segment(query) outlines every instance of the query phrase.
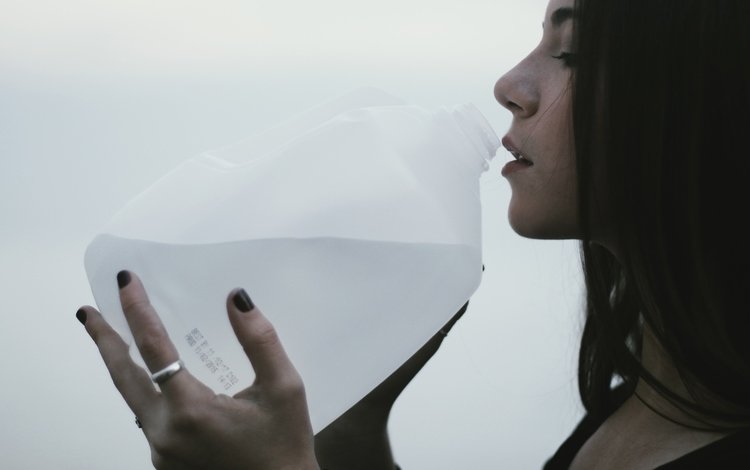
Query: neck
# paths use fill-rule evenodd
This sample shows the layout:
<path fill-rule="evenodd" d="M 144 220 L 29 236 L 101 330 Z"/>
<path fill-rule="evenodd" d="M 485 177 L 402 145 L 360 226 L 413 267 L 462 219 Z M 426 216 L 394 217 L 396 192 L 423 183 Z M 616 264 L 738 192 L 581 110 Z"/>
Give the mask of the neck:
<path fill-rule="evenodd" d="M 680 397 L 691 403 L 714 409 L 727 409 L 723 407 L 717 407 L 717 402 L 710 402 L 698 401 L 688 388 L 674 363 L 653 334 L 648 326 L 644 326 L 641 355 L 641 360 L 644 368 L 662 384 Z M 707 415 L 689 409 L 686 411 L 674 404 L 655 389 L 642 377 L 637 384 L 635 392 L 637 396 L 650 411 L 659 415 L 663 418 L 685 426 L 701 429 L 725 429 L 727 425 Z"/>
<path fill-rule="evenodd" d="M 641 355 L 641 361 L 645 369 L 663 385 L 681 397 L 692 401 L 689 392 L 672 361 L 657 340 L 648 326 L 644 326 L 643 331 Z M 673 414 L 684 414 L 660 394 L 641 377 L 636 387 L 636 392 L 639 397 L 661 412 L 669 411 L 668 416 L 678 418 Z"/>
<path fill-rule="evenodd" d="M 687 387 L 679 371 L 666 351 L 656 338 L 648 325 L 643 325 L 641 356 L 641 362 L 644 368 L 658 381 L 669 390 L 683 399 L 707 409 L 719 411 L 726 413 L 738 412 L 736 407 L 719 398 L 708 398 L 714 396 L 703 388 L 695 387 L 702 391 L 700 399 L 696 399 L 696 395 Z M 643 412 L 658 415 L 666 420 L 701 429 L 730 429 L 737 427 L 737 423 L 724 422 L 704 413 L 699 413 L 691 409 L 685 411 L 683 406 L 677 406 L 655 389 L 644 379 L 640 378 L 636 386 L 635 394 L 643 404 Z M 611 252 L 617 260 L 622 260 L 618 247 L 613 238 L 602 237 L 595 242 Z M 749 422 L 742 425 L 746 427 L 750 426 Z"/>

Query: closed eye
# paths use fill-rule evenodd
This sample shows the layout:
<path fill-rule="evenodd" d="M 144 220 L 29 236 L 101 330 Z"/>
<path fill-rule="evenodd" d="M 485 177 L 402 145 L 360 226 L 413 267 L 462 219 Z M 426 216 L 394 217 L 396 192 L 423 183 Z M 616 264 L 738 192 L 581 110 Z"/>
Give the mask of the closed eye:
<path fill-rule="evenodd" d="M 562 52 L 556 56 L 552 56 L 552 58 L 562 60 L 566 67 L 574 67 L 576 64 L 577 55 L 573 53 L 566 52 Z"/>

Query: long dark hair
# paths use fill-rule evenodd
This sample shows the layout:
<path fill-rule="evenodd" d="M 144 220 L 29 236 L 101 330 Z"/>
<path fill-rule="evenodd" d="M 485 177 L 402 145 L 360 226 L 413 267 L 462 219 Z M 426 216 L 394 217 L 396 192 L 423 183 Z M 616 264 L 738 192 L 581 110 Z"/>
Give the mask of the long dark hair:
<path fill-rule="evenodd" d="M 580 218 L 584 234 L 581 247 L 587 293 L 586 319 L 579 357 L 579 387 L 584 407 L 591 413 L 601 413 L 611 405 L 613 380 L 620 378 L 631 392 L 640 377 L 683 410 L 702 413 L 729 423 L 750 422 L 750 241 L 742 227 L 750 210 L 750 1 L 746 0 L 577 0 L 575 23 L 576 66 L 573 81 L 573 116 L 579 188 Z M 646 324 L 678 369 L 694 400 L 684 400 L 661 384 L 640 366 L 642 325 Z M 597 226 L 603 219 L 614 231 L 608 235 L 616 241 L 617 256 L 595 243 Z M 704 405 L 710 397 L 732 407 L 729 413 Z"/>

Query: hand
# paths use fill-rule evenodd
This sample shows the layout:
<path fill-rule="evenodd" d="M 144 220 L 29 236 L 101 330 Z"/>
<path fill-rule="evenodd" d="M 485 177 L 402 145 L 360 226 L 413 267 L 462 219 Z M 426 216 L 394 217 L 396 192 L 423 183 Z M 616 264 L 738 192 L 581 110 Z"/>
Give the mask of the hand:
<path fill-rule="evenodd" d="M 394 402 L 405 388 L 437 351 L 450 330 L 466 311 L 469 302 L 467 301 L 448 323 L 398 369 L 372 391 L 341 416 L 315 436 L 315 450 L 321 467 L 333 470 L 343 468 L 357 468 L 361 470 L 393 470 L 395 466 L 387 433 L 388 418 Z"/>
<path fill-rule="evenodd" d="M 239 341 L 247 354 L 256 375 L 253 385 L 231 397 L 216 394 L 184 369 L 160 384 L 161 392 L 156 390 L 148 373 L 133 362 L 128 353 L 128 346 L 93 307 L 81 307 L 77 315 L 96 344 L 116 387 L 140 422 L 151 449 L 152 462 L 157 469 L 222 469 L 292 470 L 319 469 L 314 454 L 312 432 L 302 380 L 287 356 L 272 325 L 252 303 L 244 290 L 236 289 L 228 297 L 227 306 L 230 322 Z M 157 371 L 179 359 L 177 352 L 149 301 L 140 280 L 124 270 L 118 276 L 121 304 L 138 349 L 151 372 Z"/>

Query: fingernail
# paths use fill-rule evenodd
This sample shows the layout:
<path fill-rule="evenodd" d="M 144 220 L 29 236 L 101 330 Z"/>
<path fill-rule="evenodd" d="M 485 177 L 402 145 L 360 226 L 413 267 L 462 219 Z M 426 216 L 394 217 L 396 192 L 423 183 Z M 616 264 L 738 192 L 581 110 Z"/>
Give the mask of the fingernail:
<path fill-rule="evenodd" d="M 121 289 L 128 285 L 131 280 L 131 277 L 128 271 L 124 270 L 120 271 L 117 275 L 117 279 L 118 287 Z"/>
<path fill-rule="evenodd" d="M 254 304 L 244 289 L 240 289 L 233 297 L 233 301 L 235 305 L 240 311 L 245 312 L 249 312 L 254 308 Z"/>
<path fill-rule="evenodd" d="M 76 313 L 76 317 L 80 322 L 81 324 L 85 325 L 87 317 L 86 313 L 83 309 L 79 309 Z"/>

